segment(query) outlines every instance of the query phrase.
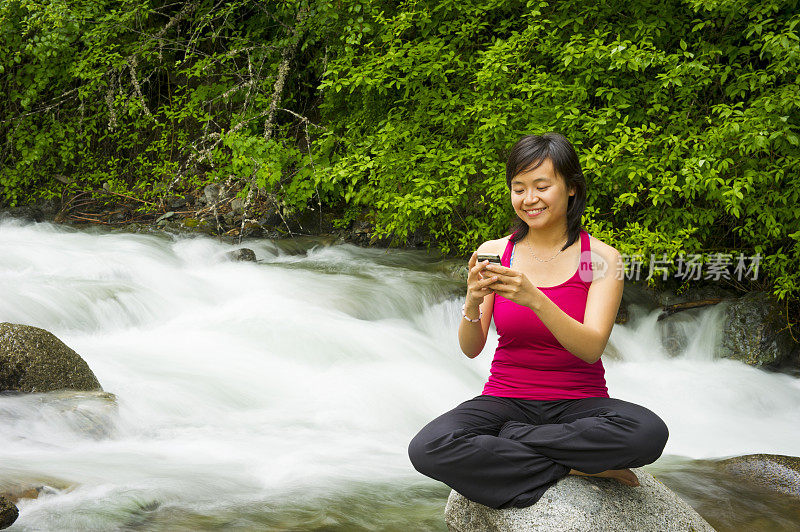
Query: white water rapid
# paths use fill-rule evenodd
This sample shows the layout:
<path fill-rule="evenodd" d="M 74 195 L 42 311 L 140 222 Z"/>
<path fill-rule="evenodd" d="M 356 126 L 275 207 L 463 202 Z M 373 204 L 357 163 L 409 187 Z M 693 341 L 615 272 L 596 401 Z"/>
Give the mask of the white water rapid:
<path fill-rule="evenodd" d="M 237 247 L 206 237 L 173 237 L 84 229 L 0 220 L 0 322 L 34 325 L 52 332 L 85 359 L 105 390 L 116 395 L 116 408 L 95 397 L 65 397 L 61 394 L 0 395 L 0 484 L 49 485 L 36 499 L 20 499 L 20 518 L 10 530 L 445 530 L 442 512 L 449 488 L 416 472 L 407 458 L 408 441 L 426 422 L 481 392 L 496 343 L 494 333 L 481 356 L 471 360 L 461 354 L 457 341 L 462 286 L 448 275 L 443 260 L 423 252 L 361 248 L 314 239 L 287 241 L 253 240 L 243 244 L 255 251 L 258 262 L 230 262 L 223 254 Z M 604 360 L 610 396 L 643 404 L 663 417 L 671 432 L 663 457 L 647 468 L 668 470 L 671 459 L 723 457 L 757 452 L 800 455 L 800 379 L 758 370 L 742 363 L 712 357 L 719 311 L 705 310 L 687 324 L 691 344 L 675 359 L 662 350 L 656 314 L 635 310 L 628 324 L 615 326 L 611 342 L 622 358 Z"/>

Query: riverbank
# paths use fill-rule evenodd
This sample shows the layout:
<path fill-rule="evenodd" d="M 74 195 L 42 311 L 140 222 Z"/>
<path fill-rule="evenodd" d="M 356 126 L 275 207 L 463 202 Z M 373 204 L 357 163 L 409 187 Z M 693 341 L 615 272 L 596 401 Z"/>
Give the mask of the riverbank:
<path fill-rule="evenodd" d="M 325 209 L 321 206 L 300 212 L 282 212 L 271 197 L 257 198 L 254 207 L 249 209 L 245 220 L 244 200 L 216 185 L 209 185 L 204 188 L 171 197 L 158 205 L 104 190 L 77 194 L 65 200 L 44 200 L 33 204 L 0 209 L 0 217 L 4 216 L 38 222 L 47 222 L 78 227 L 96 226 L 140 232 L 163 231 L 182 234 L 201 234 L 218 237 L 223 242 L 239 244 L 250 238 L 290 238 L 300 236 L 316 236 L 329 237 L 363 247 L 373 246 L 418 249 L 424 247 L 422 238 L 416 237 L 400 244 L 387 238 L 380 238 L 375 235 L 373 226 L 366 216 L 358 216 L 345 225 L 335 222 L 343 217 L 341 212 Z M 266 214 L 253 216 L 252 211 Z"/>

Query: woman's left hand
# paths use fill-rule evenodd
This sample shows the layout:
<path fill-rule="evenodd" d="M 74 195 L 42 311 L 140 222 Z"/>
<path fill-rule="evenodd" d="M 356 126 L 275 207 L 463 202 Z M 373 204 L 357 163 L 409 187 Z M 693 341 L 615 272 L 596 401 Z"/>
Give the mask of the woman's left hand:
<path fill-rule="evenodd" d="M 497 276 L 497 280 L 489 285 L 488 289 L 515 303 L 532 308 L 537 300 L 543 293 L 531 283 L 524 273 L 511 269 L 495 263 L 490 263 L 484 268 Z"/>

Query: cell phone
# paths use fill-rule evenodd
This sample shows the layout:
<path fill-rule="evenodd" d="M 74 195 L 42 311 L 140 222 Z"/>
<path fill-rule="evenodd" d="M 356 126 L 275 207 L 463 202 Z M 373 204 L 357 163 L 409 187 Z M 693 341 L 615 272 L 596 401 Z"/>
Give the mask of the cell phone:
<path fill-rule="evenodd" d="M 497 254 L 489 254 L 483 253 L 477 255 L 477 262 L 481 262 L 487 260 L 491 263 L 501 264 L 501 257 Z"/>

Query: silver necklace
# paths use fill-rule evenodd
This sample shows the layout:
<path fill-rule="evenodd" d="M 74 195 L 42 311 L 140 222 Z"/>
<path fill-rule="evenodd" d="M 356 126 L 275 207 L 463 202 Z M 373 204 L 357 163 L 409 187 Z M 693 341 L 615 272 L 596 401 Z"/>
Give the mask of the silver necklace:
<path fill-rule="evenodd" d="M 530 251 L 532 256 L 537 260 L 540 262 L 548 262 L 552 260 L 558 256 L 563 250 L 563 246 L 562 244 L 562 249 L 559 250 L 554 256 L 549 259 L 543 260 L 536 256 L 533 251 L 531 246 L 530 245 L 526 240 L 526 244 Z M 564 244 L 566 244 L 566 239 Z"/>

